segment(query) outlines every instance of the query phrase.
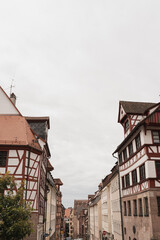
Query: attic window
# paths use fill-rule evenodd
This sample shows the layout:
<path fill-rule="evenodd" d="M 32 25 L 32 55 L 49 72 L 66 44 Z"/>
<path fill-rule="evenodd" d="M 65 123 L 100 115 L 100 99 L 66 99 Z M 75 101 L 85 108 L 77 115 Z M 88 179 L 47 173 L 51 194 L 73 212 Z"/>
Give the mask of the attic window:
<path fill-rule="evenodd" d="M 125 134 L 129 128 L 129 120 L 126 120 L 125 124 L 124 122 L 124 126 Z"/>
<path fill-rule="evenodd" d="M 6 167 L 7 153 L 7 151 L 0 151 L 0 167 Z"/>

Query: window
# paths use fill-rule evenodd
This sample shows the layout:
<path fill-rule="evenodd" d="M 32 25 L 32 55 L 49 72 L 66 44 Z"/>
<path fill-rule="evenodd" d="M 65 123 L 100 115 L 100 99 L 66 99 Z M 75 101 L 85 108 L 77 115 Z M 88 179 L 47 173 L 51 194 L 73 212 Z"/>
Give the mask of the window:
<path fill-rule="evenodd" d="M 119 162 L 121 165 L 122 161 L 122 153 L 120 153 L 119 156 Z"/>
<path fill-rule="evenodd" d="M 124 123 L 124 127 L 125 133 L 126 133 L 129 128 L 129 121 L 128 120 Z"/>
<path fill-rule="evenodd" d="M 153 131 L 153 143 L 160 143 L 160 131 Z"/>
<path fill-rule="evenodd" d="M 142 201 L 141 197 L 139 200 L 138 198 L 139 206 L 139 216 L 143 216 L 142 202 Z"/>
<path fill-rule="evenodd" d="M 124 201 L 124 216 L 127 216 L 127 210 L 126 201 Z"/>
<path fill-rule="evenodd" d="M 160 162 L 158 161 L 156 161 L 156 166 L 157 178 L 160 178 Z"/>
<path fill-rule="evenodd" d="M 125 186 L 124 175 L 122 178 L 122 187 L 124 190 Z"/>
<path fill-rule="evenodd" d="M 135 138 L 136 146 L 137 151 L 141 146 L 140 134 L 138 134 L 139 135 Z"/>
<path fill-rule="evenodd" d="M 160 197 L 157 197 L 157 202 L 158 212 L 158 216 L 160 216 Z"/>
<path fill-rule="evenodd" d="M 127 160 L 127 151 L 126 147 L 123 151 L 123 155 L 124 161 Z"/>
<path fill-rule="evenodd" d="M 132 171 L 132 181 L 133 185 L 137 183 L 137 170 L 136 169 Z"/>
<path fill-rule="evenodd" d="M 0 151 L 0 167 L 5 167 L 6 165 L 7 155 L 7 151 Z"/>
<path fill-rule="evenodd" d="M 137 200 L 135 200 L 137 199 L 133 200 L 134 210 L 134 216 L 137 216 Z"/>
<path fill-rule="evenodd" d="M 145 173 L 145 164 L 144 164 L 139 167 L 140 171 L 140 179 L 141 181 L 145 179 L 146 178 Z"/>
<path fill-rule="evenodd" d="M 128 216 L 131 216 L 131 201 L 128 201 Z"/>
<path fill-rule="evenodd" d="M 144 214 L 145 216 L 149 216 L 149 211 L 148 202 L 148 198 L 146 196 L 144 199 Z"/>
<path fill-rule="evenodd" d="M 130 180 L 129 175 L 128 173 L 125 177 L 126 183 L 126 187 L 129 187 L 130 185 Z"/>
<path fill-rule="evenodd" d="M 133 146 L 132 142 L 128 145 L 129 155 L 130 157 L 133 153 Z"/>

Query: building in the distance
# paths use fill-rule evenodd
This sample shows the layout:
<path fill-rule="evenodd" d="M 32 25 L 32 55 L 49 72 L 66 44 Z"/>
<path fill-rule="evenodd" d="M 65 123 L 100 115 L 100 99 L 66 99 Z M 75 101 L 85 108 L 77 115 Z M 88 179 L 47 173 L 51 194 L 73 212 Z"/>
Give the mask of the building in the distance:
<path fill-rule="evenodd" d="M 119 106 L 118 122 L 124 127 L 124 139 L 117 148 L 114 153 L 118 153 L 121 189 L 123 222 L 123 228 L 124 240 L 143 240 L 141 239 L 150 240 L 160 240 L 160 230 L 159 226 L 160 222 L 160 103 L 157 104 L 153 103 L 120 101 Z"/>
<path fill-rule="evenodd" d="M 61 240 L 64 233 L 63 218 L 63 213 L 62 198 L 62 194 L 60 190 L 60 188 L 63 184 L 61 180 L 62 179 L 57 178 L 55 179 L 54 180 L 57 190 L 57 204 L 56 219 L 56 240 Z"/>
<path fill-rule="evenodd" d="M 74 211 L 73 228 L 73 238 L 82 238 L 83 235 L 84 237 L 84 225 L 81 223 L 83 222 L 82 217 L 81 215 L 82 211 L 86 209 L 87 211 L 88 205 L 88 200 L 74 200 Z"/>

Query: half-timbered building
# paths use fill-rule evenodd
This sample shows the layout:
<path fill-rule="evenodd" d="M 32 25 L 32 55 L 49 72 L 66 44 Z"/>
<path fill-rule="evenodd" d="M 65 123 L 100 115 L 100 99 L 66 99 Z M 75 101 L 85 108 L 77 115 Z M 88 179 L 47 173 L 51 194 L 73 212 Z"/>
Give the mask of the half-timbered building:
<path fill-rule="evenodd" d="M 22 181 L 25 181 L 25 185 L 24 198 L 31 203 L 31 206 L 33 210 L 32 214 L 32 218 L 34 225 L 34 231 L 32 235 L 27 239 L 31 240 L 36 240 L 43 239 L 45 232 L 44 224 L 45 222 L 45 205 L 46 185 L 46 181 L 48 161 L 50 154 L 49 148 L 47 142 L 47 135 L 49 127 L 49 118 L 32 118 L 24 117 L 19 111 L 14 104 L 1 87 L 0 88 L 0 173 L 4 175 L 7 171 L 8 173 L 14 176 L 17 188 L 20 186 Z"/>
<path fill-rule="evenodd" d="M 143 240 L 141 239 L 149 240 L 153 239 L 156 240 L 160 240 L 160 231 L 159 227 L 160 219 L 160 103 L 157 104 L 153 103 L 120 101 L 119 106 L 119 111 L 118 122 L 124 127 L 124 139 L 113 154 L 118 153 L 121 190 L 121 194 L 123 217 L 123 230 L 124 240 Z"/>

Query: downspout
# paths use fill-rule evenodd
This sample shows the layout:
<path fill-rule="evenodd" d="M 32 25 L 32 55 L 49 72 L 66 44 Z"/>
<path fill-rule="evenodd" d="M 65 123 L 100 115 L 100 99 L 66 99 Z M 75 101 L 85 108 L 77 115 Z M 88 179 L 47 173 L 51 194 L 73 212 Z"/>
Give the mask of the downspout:
<path fill-rule="evenodd" d="M 29 169 L 30 157 L 30 151 L 28 151 L 28 159 L 27 168 L 27 172 L 26 185 L 25 199 L 26 202 L 27 198 L 27 191 L 28 185 L 28 181 L 29 175 L 28 177 L 29 173 Z"/>
<path fill-rule="evenodd" d="M 121 192 L 120 179 L 119 164 L 118 165 L 118 175 L 119 189 L 120 202 L 120 206 L 121 220 L 121 226 L 122 236 L 122 240 L 124 240 L 124 235 L 123 224 L 123 220 L 122 207 L 122 203 Z M 111 155 L 118 160 L 118 157 L 114 156 L 114 153 Z"/>

